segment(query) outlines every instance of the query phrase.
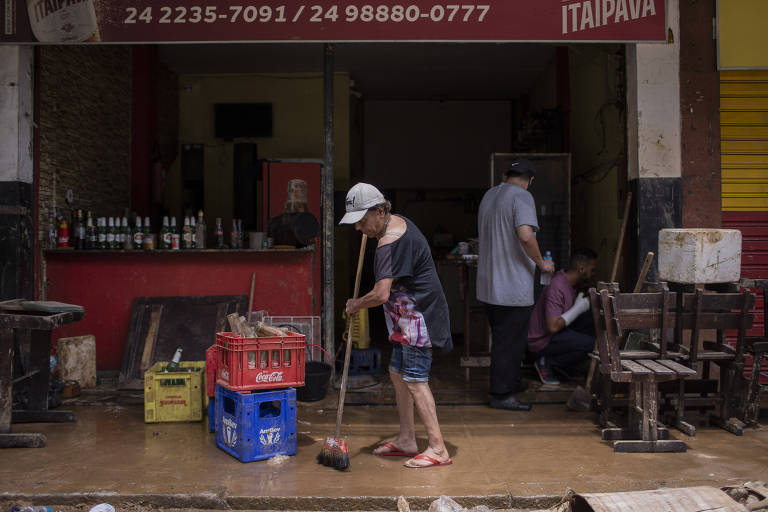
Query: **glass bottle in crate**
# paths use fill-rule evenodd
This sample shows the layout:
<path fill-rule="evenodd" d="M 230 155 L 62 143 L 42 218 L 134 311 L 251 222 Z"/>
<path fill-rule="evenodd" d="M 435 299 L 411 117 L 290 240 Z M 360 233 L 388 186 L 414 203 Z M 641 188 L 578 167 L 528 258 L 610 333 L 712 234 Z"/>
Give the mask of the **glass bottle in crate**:
<path fill-rule="evenodd" d="M 260 353 L 259 367 L 260 369 L 264 369 L 268 368 L 269 359 L 269 355 L 267 350 L 261 350 Z"/>

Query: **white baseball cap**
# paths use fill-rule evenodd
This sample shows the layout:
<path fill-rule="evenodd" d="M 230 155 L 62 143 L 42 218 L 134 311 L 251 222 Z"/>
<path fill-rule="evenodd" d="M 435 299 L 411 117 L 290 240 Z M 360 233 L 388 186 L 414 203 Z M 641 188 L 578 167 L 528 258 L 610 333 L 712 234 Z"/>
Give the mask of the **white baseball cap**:
<path fill-rule="evenodd" d="M 365 183 L 358 183 L 349 190 L 346 196 L 346 213 L 341 220 L 339 224 L 354 224 L 363 218 L 368 209 L 384 203 L 386 201 L 382 193 L 375 186 Z"/>

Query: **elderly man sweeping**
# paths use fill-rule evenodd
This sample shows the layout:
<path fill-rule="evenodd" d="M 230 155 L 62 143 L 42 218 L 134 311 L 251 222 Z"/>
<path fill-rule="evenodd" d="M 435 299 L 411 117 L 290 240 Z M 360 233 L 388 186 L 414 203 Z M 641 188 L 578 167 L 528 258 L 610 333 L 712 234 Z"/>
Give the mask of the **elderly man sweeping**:
<path fill-rule="evenodd" d="M 389 371 L 395 390 L 400 426 L 398 438 L 377 447 L 372 453 L 379 456 L 408 456 L 405 467 L 420 468 L 448 465 L 452 463 L 444 443 L 437 417 L 435 402 L 428 383 L 433 348 L 448 352 L 452 347 L 448 307 L 426 239 L 416 226 L 407 218 L 391 214 L 391 205 L 377 188 L 369 184 L 359 183 L 350 189 L 346 197 L 346 213 L 339 224 L 354 224 L 356 230 L 378 241 L 374 262 L 375 286 L 370 292 L 358 299 L 349 299 L 346 304 L 346 313 L 350 315 L 362 309 L 383 305 L 389 338 L 394 343 Z M 428 448 L 419 454 L 416 440 L 414 421 L 414 406 L 427 432 Z"/>

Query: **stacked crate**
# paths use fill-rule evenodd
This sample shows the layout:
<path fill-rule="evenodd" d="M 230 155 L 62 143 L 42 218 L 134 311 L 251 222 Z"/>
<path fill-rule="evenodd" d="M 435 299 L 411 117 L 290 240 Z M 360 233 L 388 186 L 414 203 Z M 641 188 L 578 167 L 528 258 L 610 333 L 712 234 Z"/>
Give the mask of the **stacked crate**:
<path fill-rule="evenodd" d="M 296 387 L 304 386 L 305 358 L 305 336 L 289 331 L 286 336 L 246 337 L 231 333 L 218 333 L 215 347 L 215 368 L 214 419 L 210 429 L 216 431 L 216 445 L 242 462 L 248 462 L 270 458 L 276 455 L 294 455 L 296 451 Z"/>

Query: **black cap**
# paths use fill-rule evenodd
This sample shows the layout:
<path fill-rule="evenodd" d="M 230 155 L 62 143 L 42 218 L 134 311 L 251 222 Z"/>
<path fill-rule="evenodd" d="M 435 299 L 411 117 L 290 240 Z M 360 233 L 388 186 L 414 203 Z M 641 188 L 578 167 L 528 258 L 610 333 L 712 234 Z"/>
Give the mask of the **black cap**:
<path fill-rule="evenodd" d="M 514 161 L 509 164 L 504 176 L 509 177 L 513 175 L 526 175 L 532 177 L 536 175 L 536 170 L 534 164 L 530 160 L 526 159 L 519 159 Z"/>

